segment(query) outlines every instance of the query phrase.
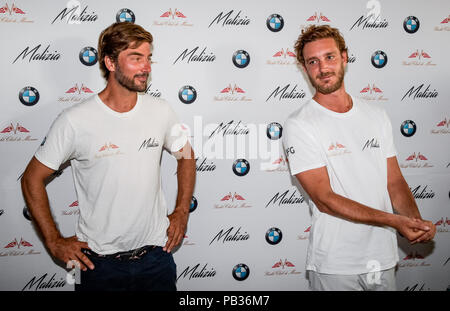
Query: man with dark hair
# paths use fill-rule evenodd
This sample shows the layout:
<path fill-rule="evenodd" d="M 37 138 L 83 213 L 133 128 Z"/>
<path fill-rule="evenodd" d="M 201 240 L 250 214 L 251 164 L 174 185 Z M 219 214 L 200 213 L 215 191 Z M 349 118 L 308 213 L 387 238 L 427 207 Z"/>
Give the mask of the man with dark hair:
<path fill-rule="evenodd" d="M 398 261 L 398 254 L 396 230 L 413 243 L 430 241 L 434 236 L 436 229 L 433 223 L 422 219 L 410 190 L 398 166 L 390 121 L 385 111 L 379 105 L 371 105 L 358 100 L 346 93 L 344 83 L 344 75 L 348 57 L 345 42 L 338 30 L 329 26 L 317 26 L 313 25 L 302 32 L 295 46 L 297 58 L 316 91 L 312 99 L 291 115 L 284 125 L 284 145 L 288 156 L 291 174 L 295 176 L 309 197 L 308 202 L 312 211 L 312 221 L 306 266 L 309 276 L 310 287 L 314 290 L 395 290 L 395 267 Z"/>
<path fill-rule="evenodd" d="M 151 67 L 151 46 L 153 39 L 150 33 L 138 25 L 126 22 L 113 24 L 101 33 L 98 46 L 100 68 L 107 82 L 105 89 L 81 103 L 64 110 L 53 123 L 44 143 L 40 146 L 27 167 L 22 179 L 22 189 L 28 207 L 52 256 L 66 263 L 77 262 L 81 269 L 81 284 L 76 285 L 76 290 L 156 290 L 171 291 L 176 290 L 176 267 L 171 253 L 172 249 L 182 241 L 186 228 L 195 179 L 195 160 L 187 137 L 175 113 L 167 102 L 138 92 L 145 92 Z M 70 159 L 80 212 L 75 237 L 63 238 L 51 215 L 45 184 L 46 178 Z M 169 217 L 160 182 L 160 162 L 163 148 L 172 153 L 177 159 L 178 194 L 174 211 Z"/>

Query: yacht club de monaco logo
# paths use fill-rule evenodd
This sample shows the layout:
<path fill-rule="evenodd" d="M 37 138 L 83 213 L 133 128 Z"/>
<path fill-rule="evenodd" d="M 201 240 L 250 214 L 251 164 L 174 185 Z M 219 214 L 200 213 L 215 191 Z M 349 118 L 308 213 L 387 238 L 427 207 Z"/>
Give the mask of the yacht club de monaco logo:
<path fill-rule="evenodd" d="M 170 8 L 166 11 L 163 11 L 157 20 L 154 20 L 153 25 L 154 26 L 161 26 L 182 27 L 191 27 L 194 25 L 193 24 L 189 22 L 189 19 L 185 11 L 181 9 L 174 8 Z"/>
<path fill-rule="evenodd" d="M 407 62 L 405 59 L 402 63 L 402 65 L 407 66 L 436 66 L 436 64 L 432 62 L 432 58 L 429 52 L 422 50 L 416 49 L 416 50 L 409 54 Z"/>
<path fill-rule="evenodd" d="M 289 47 L 287 48 L 282 48 L 275 51 L 271 57 L 271 58 L 266 61 L 267 66 L 268 65 L 296 65 L 297 63 L 296 54 Z"/>
<path fill-rule="evenodd" d="M 401 168 L 430 168 L 434 166 L 431 163 L 427 156 L 423 154 L 420 152 L 413 152 L 413 154 L 410 154 L 400 165 Z"/>
<path fill-rule="evenodd" d="M 35 250 L 33 244 L 31 243 L 27 240 L 21 237 L 20 239 L 16 238 L 15 238 L 7 243 L 0 251 L 0 257 L 13 256 L 35 255 L 37 255 L 41 253 L 41 252 Z"/>
<path fill-rule="evenodd" d="M 338 142 L 334 142 L 329 145 L 329 146 L 326 153 L 327 153 L 327 156 L 332 157 L 336 156 L 340 156 L 351 153 L 352 152 L 348 150 L 346 146 Z"/>
<path fill-rule="evenodd" d="M 318 25 L 329 25 L 332 21 L 331 17 L 326 13 L 324 13 L 320 11 L 316 11 L 314 12 L 310 12 L 304 20 L 304 22 L 300 25 L 300 29 L 304 29 L 313 24 Z"/>
<path fill-rule="evenodd" d="M 230 192 L 221 198 L 219 203 L 215 204 L 214 203 L 214 208 L 217 209 L 226 209 L 247 208 L 251 208 L 252 206 L 244 197 L 236 192 Z"/>
<path fill-rule="evenodd" d="M 13 2 L 4 2 L 2 6 L 0 8 L 0 23 L 31 23 L 35 22 L 33 20 L 29 20 L 27 16 L 28 11 L 23 7 L 22 6 L 18 6 Z"/>
<path fill-rule="evenodd" d="M 112 156 L 117 156 L 123 154 L 121 151 L 119 146 L 113 143 L 109 142 L 108 142 L 101 146 L 100 146 L 95 155 L 95 158 L 99 159 Z"/>
<path fill-rule="evenodd" d="M 448 16 L 444 17 L 442 21 L 436 26 L 434 28 L 435 31 L 450 31 L 450 13 Z"/>
<path fill-rule="evenodd" d="M 435 124 L 435 126 L 431 129 L 431 133 L 434 134 L 449 134 L 450 132 L 450 119 L 445 118 Z"/>
<path fill-rule="evenodd" d="M 20 123 L 18 122 L 10 122 L 10 124 L 5 127 L 0 127 L 1 131 L 0 132 L 0 142 L 30 142 L 35 141 L 38 139 L 31 136 L 31 131 Z"/>
<path fill-rule="evenodd" d="M 87 86 L 83 83 L 75 83 L 74 85 L 66 90 L 63 96 L 60 96 L 58 99 L 59 102 L 66 103 L 77 103 L 82 101 L 88 97 L 89 96 L 94 94 L 94 92 Z"/>
<path fill-rule="evenodd" d="M 440 219 L 435 223 L 437 230 L 438 233 L 446 233 L 450 232 L 450 218 L 448 217 L 441 217 L 441 219 Z"/>
<path fill-rule="evenodd" d="M 265 271 L 265 276 L 269 277 L 272 276 L 280 276 L 297 275 L 301 274 L 301 272 L 296 270 L 296 265 L 291 261 L 285 258 L 284 260 L 282 259 L 279 260 L 274 263 L 269 271 Z"/>
<path fill-rule="evenodd" d="M 66 208 L 61 212 L 62 216 L 68 216 L 79 215 L 80 211 L 79 210 L 79 205 L 78 200 L 77 200 L 73 202 Z"/>
<path fill-rule="evenodd" d="M 361 89 L 359 98 L 369 101 L 385 101 L 389 99 L 385 97 L 384 98 L 383 90 L 379 87 L 375 85 L 375 83 L 370 84 L 370 83 L 365 86 L 365 87 Z"/>
<path fill-rule="evenodd" d="M 247 93 L 245 89 L 239 85 L 235 83 L 229 83 L 227 86 L 221 89 L 219 94 L 215 96 L 214 97 L 214 101 L 225 102 L 247 102 L 252 101 L 252 99 L 248 97 Z"/>

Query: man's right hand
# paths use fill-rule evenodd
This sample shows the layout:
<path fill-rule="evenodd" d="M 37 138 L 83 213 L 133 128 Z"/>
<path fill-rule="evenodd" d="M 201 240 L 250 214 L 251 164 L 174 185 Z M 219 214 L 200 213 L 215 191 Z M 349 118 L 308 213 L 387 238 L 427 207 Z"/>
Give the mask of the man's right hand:
<path fill-rule="evenodd" d="M 54 240 L 46 243 L 49 250 L 53 256 L 67 264 L 72 261 L 78 262 L 81 270 L 86 271 L 88 268 L 92 270 L 95 268 L 93 264 L 86 255 L 82 253 L 81 248 L 90 249 L 87 243 L 79 241 L 75 235 L 71 237 L 65 238 L 61 237 Z"/>
<path fill-rule="evenodd" d="M 402 215 L 396 215 L 397 221 L 395 228 L 401 234 L 411 242 L 416 240 L 427 232 L 431 230 L 430 226 L 425 222 L 419 219 L 410 218 Z"/>

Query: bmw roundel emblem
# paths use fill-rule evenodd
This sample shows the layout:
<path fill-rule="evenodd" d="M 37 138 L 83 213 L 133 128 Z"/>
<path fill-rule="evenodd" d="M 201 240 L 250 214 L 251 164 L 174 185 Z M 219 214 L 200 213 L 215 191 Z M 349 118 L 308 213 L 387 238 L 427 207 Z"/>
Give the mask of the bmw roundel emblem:
<path fill-rule="evenodd" d="M 408 16 L 404 21 L 403 23 L 403 27 L 406 32 L 412 34 L 418 31 L 420 26 L 420 23 L 418 19 L 414 16 Z"/>
<path fill-rule="evenodd" d="M 244 68 L 248 66 L 250 62 L 250 55 L 244 50 L 237 50 L 233 55 L 232 60 L 234 65 L 239 68 Z"/>
<path fill-rule="evenodd" d="M 98 58 L 98 54 L 96 49 L 92 47 L 85 47 L 80 51 L 79 56 L 81 63 L 87 66 L 91 66 L 97 63 Z"/>
<path fill-rule="evenodd" d="M 278 32 L 283 29 L 284 23 L 283 17 L 277 14 L 273 14 L 269 16 L 266 21 L 266 24 L 269 30 L 273 32 Z"/>
<path fill-rule="evenodd" d="M 372 54 L 371 61 L 373 66 L 377 68 L 382 68 L 386 65 L 388 60 L 387 56 L 383 51 L 379 50 Z"/>
<path fill-rule="evenodd" d="M 242 264 L 238 264 L 235 266 L 234 267 L 232 271 L 233 278 L 238 281 L 243 281 L 249 277 L 250 271 L 249 267 L 247 265 L 240 263 Z"/>
<path fill-rule="evenodd" d="M 232 168 L 234 173 L 238 176 L 243 176 L 247 175 L 250 169 L 250 165 L 248 161 L 244 159 L 236 159 L 238 160 L 234 161 L 233 166 Z"/>
<path fill-rule="evenodd" d="M 39 100 L 40 96 L 38 90 L 33 87 L 29 86 L 22 88 L 19 93 L 19 99 L 23 105 L 30 106 L 36 105 Z"/>
<path fill-rule="evenodd" d="M 266 133 L 268 138 L 272 140 L 277 140 L 281 138 L 282 134 L 282 127 L 279 123 L 275 122 L 271 122 L 267 127 L 267 129 Z"/>
<path fill-rule="evenodd" d="M 410 137 L 414 135 L 416 131 L 417 127 L 414 121 L 410 120 L 405 120 L 401 125 L 400 129 L 403 136 L 408 137 Z"/>
<path fill-rule="evenodd" d="M 275 245 L 282 241 L 282 233 L 280 229 L 273 227 L 274 228 L 270 228 L 266 233 L 265 238 L 268 243 L 272 245 Z"/>
<path fill-rule="evenodd" d="M 196 100 L 197 94 L 196 90 L 191 86 L 187 85 L 185 86 L 183 86 L 179 91 L 178 96 L 181 102 L 185 103 L 186 104 L 190 104 L 194 102 Z"/>
<path fill-rule="evenodd" d="M 135 21 L 135 16 L 133 12 L 130 9 L 124 8 L 120 10 L 119 10 L 116 15 L 116 21 L 119 22 L 129 22 L 134 23 Z"/>
<path fill-rule="evenodd" d="M 192 197 L 190 204 L 189 212 L 191 213 L 191 212 L 195 211 L 198 205 L 198 203 L 197 199 L 193 196 Z"/>

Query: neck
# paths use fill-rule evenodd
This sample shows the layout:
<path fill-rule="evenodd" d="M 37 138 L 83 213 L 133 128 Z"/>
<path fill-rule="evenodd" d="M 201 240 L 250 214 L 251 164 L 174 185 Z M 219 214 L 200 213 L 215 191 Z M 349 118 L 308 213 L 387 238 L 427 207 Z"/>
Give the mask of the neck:
<path fill-rule="evenodd" d="M 98 95 L 104 104 L 113 110 L 117 112 L 127 112 L 133 109 L 136 104 L 137 100 L 137 92 L 131 91 L 127 89 L 122 86 L 114 79 L 110 77 L 108 81 L 107 86 Z"/>
<path fill-rule="evenodd" d="M 342 87 L 334 92 L 329 94 L 324 94 L 317 91 L 313 97 L 315 101 L 324 107 L 335 112 L 342 113 L 348 112 L 353 106 L 352 100 L 349 94 L 347 94 L 343 85 Z"/>

